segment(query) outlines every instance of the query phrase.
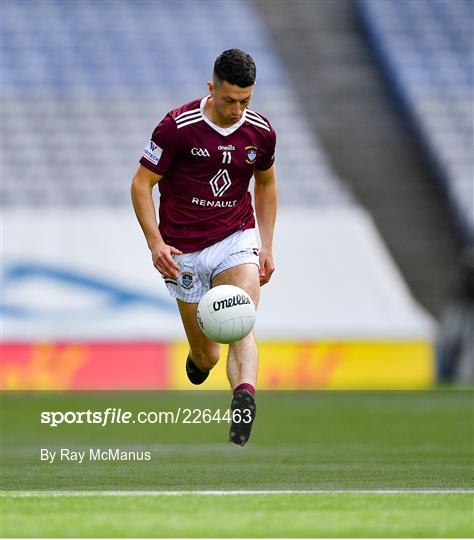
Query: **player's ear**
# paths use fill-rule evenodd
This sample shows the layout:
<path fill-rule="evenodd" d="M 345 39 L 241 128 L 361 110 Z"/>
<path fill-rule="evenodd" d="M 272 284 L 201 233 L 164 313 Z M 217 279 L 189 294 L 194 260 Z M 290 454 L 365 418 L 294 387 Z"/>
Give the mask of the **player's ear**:
<path fill-rule="evenodd" d="M 207 85 L 211 96 L 213 96 L 214 89 L 214 85 L 213 82 L 209 81 L 208 80 Z"/>

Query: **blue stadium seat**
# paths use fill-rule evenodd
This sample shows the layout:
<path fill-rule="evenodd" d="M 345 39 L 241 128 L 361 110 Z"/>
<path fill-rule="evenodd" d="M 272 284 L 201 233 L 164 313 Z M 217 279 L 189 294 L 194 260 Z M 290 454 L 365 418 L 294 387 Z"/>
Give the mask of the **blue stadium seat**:
<path fill-rule="evenodd" d="M 474 242 L 474 6 L 473 0 L 359 0 L 358 4 L 366 30 L 396 91 L 398 97 L 414 121 L 422 141 L 439 172 L 455 216 L 463 231 L 468 242 Z"/>
<path fill-rule="evenodd" d="M 129 184 L 144 145 L 157 122 L 173 107 L 205 94 L 215 56 L 225 48 L 239 47 L 252 53 L 257 62 L 258 74 L 254 108 L 270 118 L 278 133 L 278 158 L 281 198 L 283 204 L 343 204 L 351 202 L 351 197 L 333 171 L 308 124 L 294 94 L 288 77 L 277 56 L 256 11 L 246 2 L 112 0 L 10 0 L 3 4 L 2 32 L 3 36 L 4 169 L 3 200 L 5 205 L 129 205 Z"/>

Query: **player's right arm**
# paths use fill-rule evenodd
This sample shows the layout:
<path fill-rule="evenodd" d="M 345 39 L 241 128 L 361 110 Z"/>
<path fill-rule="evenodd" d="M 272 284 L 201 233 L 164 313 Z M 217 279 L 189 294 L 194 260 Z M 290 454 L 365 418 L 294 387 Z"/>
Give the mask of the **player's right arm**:
<path fill-rule="evenodd" d="M 181 251 L 172 246 L 165 244 L 158 227 L 155 208 L 152 195 L 153 188 L 163 176 L 156 173 L 141 165 L 140 164 L 133 178 L 131 188 L 132 200 L 135 212 L 146 239 L 149 248 L 151 252 L 154 266 L 164 277 L 169 277 L 173 279 L 178 279 L 178 273 L 179 267 L 172 257 L 173 254 L 181 254 Z"/>

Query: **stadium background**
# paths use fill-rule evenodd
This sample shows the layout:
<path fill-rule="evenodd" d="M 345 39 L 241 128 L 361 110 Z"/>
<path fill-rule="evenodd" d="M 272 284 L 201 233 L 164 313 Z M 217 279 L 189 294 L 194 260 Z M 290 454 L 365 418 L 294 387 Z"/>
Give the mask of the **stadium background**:
<path fill-rule="evenodd" d="M 1 4 L 1 187 L 2 191 L 1 364 L 1 450 L 0 537 L 35 537 L 473 537 L 473 499 L 473 289 L 473 43 L 474 3 L 470 0 L 163 1 L 3 0 Z M 66 425 L 54 429 L 39 422 L 40 411 L 103 411 L 111 407 L 134 411 L 171 411 L 180 408 L 224 410 L 230 398 L 222 361 L 199 394 L 184 377 L 185 340 L 178 314 L 154 268 L 130 203 L 130 181 L 153 127 L 170 108 L 205 94 L 215 55 L 230 46 L 248 50 L 257 61 L 258 77 L 253 108 L 270 117 L 278 135 L 277 159 L 280 205 L 275 241 L 276 274 L 263 290 L 257 325 L 260 354 L 258 414 L 250 443 L 242 449 L 225 443 L 229 427 L 218 423 L 162 425 Z M 112 448 L 151 451 L 150 462 L 45 463 L 39 459 L 40 449 Z"/>
<path fill-rule="evenodd" d="M 177 311 L 153 267 L 131 206 L 128 188 L 142 150 L 155 124 L 175 105 L 205 94 L 216 53 L 234 46 L 250 51 L 257 63 L 258 77 L 253 108 L 269 117 L 277 130 L 280 207 L 275 243 L 277 274 L 263 291 L 257 326 L 260 351 L 259 387 L 268 389 L 369 388 L 427 388 L 437 379 L 436 344 L 440 320 L 450 303 L 450 292 L 463 248 L 473 242 L 472 129 L 472 2 L 463 0 L 270 2 L 8 1 L 2 2 L 3 73 L 2 78 L 3 324 L 2 385 L 3 389 L 188 388 L 183 369 L 186 347 Z M 206 389 L 227 388 L 223 361 Z"/>

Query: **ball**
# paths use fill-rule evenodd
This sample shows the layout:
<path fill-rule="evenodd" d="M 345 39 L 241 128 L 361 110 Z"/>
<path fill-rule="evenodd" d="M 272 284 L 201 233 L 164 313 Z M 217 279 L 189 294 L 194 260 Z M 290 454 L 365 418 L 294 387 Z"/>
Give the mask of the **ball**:
<path fill-rule="evenodd" d="M 198 305 L 197 314 L 198 323 L 204 334 L 210 339 L 219 343 L 226 344 L 232 343 L 240 340 L 250 333 L 254 326 L 256 315 L 254 303 L 248 293 L 239 287 L 231 285 L 219 285 L 209 290 L 201 299 Z"/>

